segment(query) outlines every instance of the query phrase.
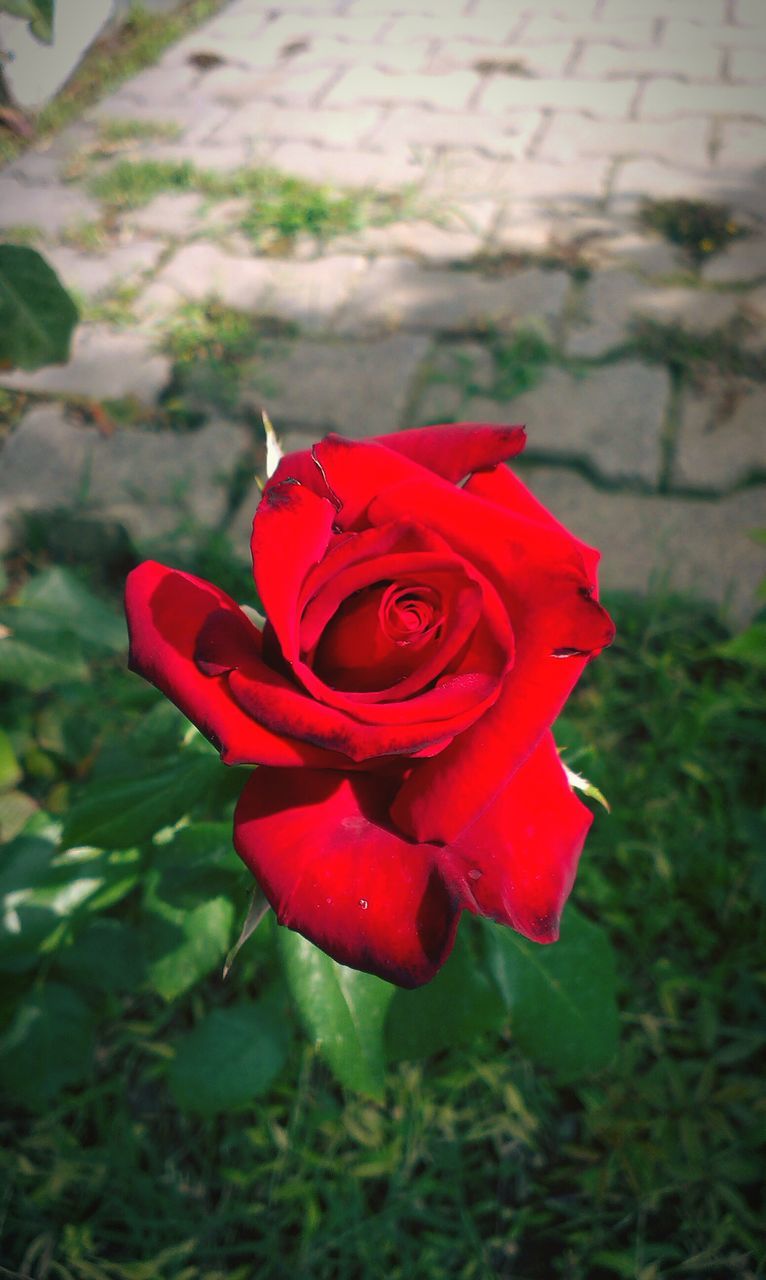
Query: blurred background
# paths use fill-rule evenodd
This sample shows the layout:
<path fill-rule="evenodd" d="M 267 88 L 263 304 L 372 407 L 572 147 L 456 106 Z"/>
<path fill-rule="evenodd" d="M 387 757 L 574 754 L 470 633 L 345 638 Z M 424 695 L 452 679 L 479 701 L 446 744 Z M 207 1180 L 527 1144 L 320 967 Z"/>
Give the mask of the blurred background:
<path fill-rule="evenodd" d="M 0 0 L 0 234 L 5 244 L 40 252 L 78 309 L 76 316 L 38 273 L 19 304 L 15 260 L 0 248 L 0 329 L 25 336 L 13 349 L 0 333 L 0 699 L 0 825 L 3 904 L 0 1081 L 11 1099 L 1 1133 L 0 1275 L 131 1280 L 308 1277 L 754 1277 L 762 1274 L 762 1099 L 755 1065 L 763 1050 L 764 720 L 763 528 L 766 524 L 766 7 L 761 0 L 412 0 L 162 0 L 141 6 L 73 0 Z M 233 1085 L 220 1064 L 224 1032 L 193 1037 L 214 1013 L 280 993 L 273 926 L 264 921 L 224 985 L 220 968 L 247 911 L 248 887 L 230 847 L 230 810 L 242 778 L 220 781 L 178 717 L 126 672 L 119 598 L 126 570 L 147 554 L 210 577 L 242 601 L 252 598 L 247 541 L 264 465 L 263 408 L 289 450 L 331 431 L 362 439 L 439 421 L 525 422 L 529 443 L 518 472 L 563 522 L 602 550 L 602 579 L 619 640 L 585 677 L 556 734 L 570 765 L 591 777 L 613 806 L 595 822 L 573 900 L 614 949 L 620 1044 L 607 1065 L 558 1070 L 555 1036 L 543 1054 L 481 983 L 415 1014 L 449 1029 L 437 1053 L 389 1027 L 386 1084 L 374 1098 L 335 1081 L 321 1052 L 277 1031 Z M 186 750 L 197 752 L 194 789 L 173 770 Z"/>

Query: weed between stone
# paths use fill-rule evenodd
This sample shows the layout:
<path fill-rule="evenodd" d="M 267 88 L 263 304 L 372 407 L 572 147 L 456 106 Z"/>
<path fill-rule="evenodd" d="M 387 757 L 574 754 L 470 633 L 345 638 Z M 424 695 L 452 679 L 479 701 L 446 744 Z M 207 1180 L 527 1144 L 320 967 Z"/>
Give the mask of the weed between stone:
<path fill-rule="evenodd" d="M 633 329 L 633 343 L 635 352 L 645 360 L 662 364 L 693 382 L 699 382 L 710 373 L 748 377 L 756 381 L 766 381 L 766 352 L 748 350 L 743 344 L 744 328 L 742 324 L 725 327 L 704 334 L 650 320 L 642 319 L 635 322 Z"/>
<path fill-rule="evenodd" d="M 738 222 L 733 213 L 727 206 L 703 201 L 688 199 L 669 199 L 663 200 L 645 199 L 639 213 L 639 221 L 642 226 L 662 234 L 666 239 L 682 248 L 696 266 L 726 248 L 733 241 L 747 234 L 746 228 Z"/>
<path fill-rule="evenodd" d="M 190 161 L 134 160 L 122 159 L 104 172 L 94 175 L 88 183 L 90 192 L 113 210 L 137 209 L 159 195 L 170 193 L 198 193 L 215 202 L 243 196 L 249 200 L 249 207 L 240 220 L 240 229 L 259 245 L 281 243 L 289 246 L 300 235 L 310 235 L 322 239 L 358 231 L 366 224 L 382 225 L 395 219 L 399 213 L 399 197 L 386 196 L 364 189 L 344 192 L 285 175 L 268 168 L 240 169 L 226 175 L 198 169 Z"/>
<path fill-rule="evenodd" d="M 171 381 L 160 399 L 160 409 L 170 426 L 182 429 L 192 429 L 201 425 L 211 411 L 220 411 L 249 418 L 250 414 L 241 405 L 241 393 L 247 370 L 266 338 L 293 336 L 293 326 L 263 320 L 225 306 L 217 301 L 211 300 L 203 303 L 192 303 L 180 309 L 171 322 L 163 348 L 174 360 Z"/>

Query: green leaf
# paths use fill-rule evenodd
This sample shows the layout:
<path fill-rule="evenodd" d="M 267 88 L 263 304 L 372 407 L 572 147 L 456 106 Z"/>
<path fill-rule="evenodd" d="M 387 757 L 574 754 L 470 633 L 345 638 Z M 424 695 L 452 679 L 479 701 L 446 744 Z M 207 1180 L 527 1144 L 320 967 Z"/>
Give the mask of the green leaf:
<path fill-rule="evenodd" d="M 381 979 L 340 965 L 292 930 L 284 928 L 278 931 L 279 945 L 285 975 L 305 1028 L 338 1079 L 345 1087 L 379 1098 L 383 1096 L 385 1063 L 383 1028 L 388 1007 L 396 989 Z"/>
<path fill-rule="evenodd" d="M 32 815 L 37 812 L 38 805 L 30 796 L 16 789 L 0 794 L 0 843 L 8 841 L 12 839 L 21 832 Z"/>
<path fill-rule="evenodd" d="M 748 629 L 719 646 L 718 651 L 722 656 L 739 662 L 745 665 L 761 668 L 766 667 L 766 622 L 758 622 L 751 625 Z"/>
<path fill-rule="evenodd" d="M 238 937 L 233 947 L 227 955 L 222 976 L 226 979 L 239 952 L 256 930 L 264 919 L 269 909 L 269 904 L 260 887 L 256 886 L 251 895 L 250 905 Z"/>
<path fill-rule="evenodd" d="M 177 1041 L 176 1054 L 168 1073 L 169 1085 L 176 1102 L 182 1109 L 206 1115 L 236 1110 L 249 1105 L 255 1097 L 265 1092 L 283 1068 L 288 1048 L 288 1023 L 274 1000 L 265 999 L 254 1003 L 237 1003 L 211 1012 L 189 1033 Z"/>
<path fill-rule="evenodd" d="M 201 903 L 191 911 L 175 908 L 150 893 L 144 925 L 144 932 L 150 986 L 168 1002 L 172 1002 L 223 961 L 229 947 L 234 915 L 233 903 L 227 898 L 220 896 Z"/>
<path fill-rule="evenodd" d="M 83 660 L 81 647 L 76 637 L 59 626 L 53 619 L 17 607 L 0 609 L 0 680 L 36 692 L 41 692 L 57 684 L 88 680 L 88 670 Z"/>
<path fill-rule="evenodd" d="M 390 1060 L 412 1059 L 417 1060 L 456 1045 L 470 1043 L 481 1033 L 501 1026 L 507 1017 L 506 1008 L 496 988 L 476 960 L 468 941 L 466 927 L 470 922 L 463 920 L 452 954 L 435 978 L 424 986 L 414 990 L 397 990 L 388 1012 L 385 1029 L 387 1052 Z"/>
<path fill-rule="evenodd" d="M 176 868 L 188 873 L 204 871 L 211 868 L 228 870 L 237 869 L 241 866 L 233 847 L 232 826 L 231 821 L 221 822 L 192 822 L 174 832 L 172 839 L 157 847 L 154 857 L 154 865 L 164 871 Z"/>
<path fill-rule="evenodd" d="M 87 1004 L 71 988 L 55 983 L 49 983 L 40 991 L 32 994 L 19 1009 L 7 1032 L 0 1041 L 0 1086 L 4 1087 L 13 1099 L 31 1108 L 43 1107 L 57 1096 L 62 1088 L 83 1081 L 90 1072 L 93 1048 L 93 1015 Z"/>
<path fill-rule="evenodd" d="M 12 788 L 21 779 L 22 771 L 17 760 L 10 740 L 5 731 L 0 728 L 0 792 Z"/>
<path fill-rule="evenodd" d="M 164 697 L 158 697 L 157 702 L 141 719 L 130 734 L 130 748 L 132 752 L 138 752 L 142 759 L 146 756 L 177 756 L 182 738 L 190 723 L 177 708 Z"/>
<path fill-rule="evenodd" d="M 38 900 L 34 890 L 47 879 L 56 846 L 45 838 L 23 835 L 17 837 L 4 847 L 0 869 L 0 970 L 22 972 L 35 964 L 40 947 L 60 925 L 60 917 L 48 902 Z"/>
<path fill-rule="evenodd" d="M 113 780 L 91 783 L 66 818 L 61 841 L 66 845 L 91 845 L 104 848 L 128 848 L 149 838 L 162 827 L 176 822 L 209 786 L 214 785 L 221 767 L 216 758 L 196 756 L 184 758 L 176 765 L 140 778 Z"/>
<path fill-rule="evenodd" d="M 0 366 L 33 370 L 47 364 L 67 362 L 70 352 L 71 335 L 79 317 L 76 305 L 61 284 L 55 272 L 38 252 L 28 247 L 10 244 L 0 244 Z"/>
<path fill-rule="evenodd" d="M 22 972 L 40 951 L 53 949 L 64 936 L 63 922 L 82 911 L 93 912 L 105 909 L 121 899 L 135 887 L 141 873 L 141 867 L 136 856 L 92 850 L 70 850 L 60 855 L 50 840 L 27 834 L 18 837 L 5 847 L 0 878 L 0 968 Z"/>
<path fill-rule="evenodd" d="M 560 1083 L 573 1081 L 606 1065 L 615 1053 L 618 1040 L 618 1018 L 614 954 L 605 932 L 569 906 L 564 915 L 560 940 L 552 945 L 535 944 L 503 926 L 487 925 L 485 935 L 489 968 L 510 1011 L 513 1036 L 523 1052 L 540 1064 L 551 1069 Z"/>
<path fill-rule="evenodd" d="M 145 978 L 145 965 L 142 942 L 136 930 L 118 920 L 109 918 L 96 918 L 91 921 L 69 947 L 63 948 L 56 954 L 56 968 L 77 987 L 91 988 L 107 992 L 134 990 Z"/>
<path fill-rule="evenodd" d="M 127 632 L 124 620 L 84 586 L 74 575 L 59 567 L 54 567 L 30 579 L 18 597 L 19 606 L 56 617 L 61 629 L 72 633 L 91 646 L 121 653 L 127 648 Z"/>
<path fill-rule="evenodd" d="M 37 39 L 46 44 L 52 43 L 53 33 L 54 0 L 0 0 L 0 13 L 5 12 L 17 17 L 28 19 L 30 23 L 30 29 Z"/>

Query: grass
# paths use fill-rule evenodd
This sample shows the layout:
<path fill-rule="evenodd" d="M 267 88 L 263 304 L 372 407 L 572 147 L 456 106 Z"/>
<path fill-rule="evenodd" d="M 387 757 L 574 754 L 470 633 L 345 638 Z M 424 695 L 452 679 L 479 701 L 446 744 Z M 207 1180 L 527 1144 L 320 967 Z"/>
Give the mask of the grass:
<path fill-rule="evenodd" d="M 165 351 L 174 359 L 170 384 L 163 394 L 161 407 L 176 426 L 196 426 L 212 408 L 235 413 L 239 403 L 244 364 L 255 356 L 262 336 L 262 328 L 254 317 L 225 306 L 216 300 L 202 303 L 192 303 L 180 309 L 169 325 L 165 341 Z"/>
<path fill-rule="evenodd" d="M 35 120 L 36 140 L 41 140 L 55 133 L 73 120 L 88 106 L 148 65 L 158 60 L 166 48 L 180 39 L 184 34 L 215 14 L 223 6 L 224 0 L 184 0 L 174 12 L 167 14 L 151 14 L 137 3 L 117 30 L 102 37 L 91 47 L 75 73 L 54 100 L 39 113 Z M 0 131 L 0 164 L 10 160 L 22 150 L 25 144 L 7 131 Z"/>
<path fill-rule="evenodd" d="M 696 266 L 726 248 L 732 241 L 745 235 L 746 231 L 727 206 L 698 200 L 678 198 L 661 200 L 645 199 L 638 215 L 641 225 L 662 235 L 672 243 L 681 247 Z"/>
<path fill-rule="evenodd" d="M 0 440 L 10 434 L 22 416 L 29 402 L 29 398 L 25 393 L 0 388 Z"/>
<path fill-rule="evenodd" d="M 162 121 L 114 117 L 109 119 L 103 119 L 98 122 L 98 143 L 108 146 L 126 143 L 153 140 L 171 141 L 177 138 L 181 131 L 179 126 L 171 121 Z"/>
<path fill-rule="evenodd" d="M 3 229 L 1 238 L 4 243 L 36 247 L 40 244 L 44 237 L 39 227 L 29 224 L 15 224 Z"/>
<path fill-rule="evenodd" d="M 461 412 L 465 409 L 465 401 L 472 397 L 489 397 L 505 401 L 532 389 L 538 384 L 549 366 L 554 363 L 561 363 L 561 359 L 543 332 L 531 326 L 521 326 L 511 335 L 491 331 L 483 336 L 482 346 L 448 343 L 440 344 L 428 378 L 428 384 L 453 387 L 463 401 Z"/>
<path fill-rule="evenodd" d="M 64 1089 L 41 1114 L 6 1108 L 0 1131 L 0 1161 L 7 1189 L 0 1241 L 4 1264 L 38 1280 L 274 1280 L 288 1272 L 304 1280 L 494 1280 L 620 1280 L 752 1280 L 762 1273 L 762 1086 L 757 1057 L 763 1050 L 764 761 L 766 696 L 758 672 L 719 656 L 727 629 L 704 607 L 654 594 L 646 603 L 619 597 L 608 601 L 618 621 L 618 642 L 592 667 L 557 728 L 570 762 L 602 787 L 613 813 L 596 821 L 584 856 L 574 900 L 605 925 L 617 950 L 622 1022 L 620 1054 L 609 1068 L 575 1086 L 561 1087 L 517 1052 L 510 1027 L 420 1065 L 405 1062 L 389 1070 L 384 1104 L 344 1095 L 311 1050 L 294 1045 L 287 1069 L 269 1093 L 229 1119 L 199 1120 L 179 1111 L 167 1093 L 162 1070 L 174 1034 L 231 996 L 215 975 L 169 1006 L 140 989 L 114 997 L 100 1029 L 92 1084 Z M 148 703 L 128 677 L 99 686 L 82 722 L 72 724 L 88 752 L 99 737 L 146 719 Z M 229 983 L 253 995 L 265 982 L 269 925 L 246 948 Z M 56 761 L 50 726 L 62 699 L 76 709 L 72 688 L 30 703 L 28 733 Z M 111 911 L 128 925 L 138 908 L 130 895 Z M 42 793 L 57 783 L 49 777 L 32 783 Z"/>
<path fill-rule="evenodd" d="M 712 374 L 747 377 L 757 381 L 766 381 L 766 356 L 763 351 L 749 350 L 742 342 L 743 334 L 741 326 L 728 326 L 705 333 L 696 333 L 678 326 L 643 319 L 636 322 L 633 328 L 633 348 L 645 360 L 666 365 L 675 373 L 697 382 Z"/>
<path fill-rule="evenodd" d="M 495 334 L 491 346 L 495 364 L 495 380 L 492 394 L 499 399 L 508 399 L 532 389 L 540 380 L 545 370 L 553 360 L 553 350 L 547 338 L 534 328 L 519 328 L 509 340 Z"/>
<path fill-rule="evenodd" d="M 92 194 L 112 208 L 123 210 L 140 208 L 161 193 L 190 192 L 198 189 L 201 177 L 191 162 L 153 161 L 137 161 L 122 159 L 103 172 L 96 175 L 89 181 L 89 189 Z"/>
<path fill-rule="evenodd" d="M 102 323 L 111 325 L 117 328 L 127 328 L 135 324 L 134 305 L 141 292 L 141 285 L 124 283 L 110 290 L 107 294 L 96 299 L 85 299 L 80 303 L 81 318 L 86 323 Z"/>
<path fill-rule="evenodd" d="M 239 197 L 246 197 L 250 203 L 240 222 L 241 230 L 262 247 L 288 246 L 301 234 L 323 239 L 356 231 L 369 222 L 380 225 L 397 217 L 402 196 L 381 196 L 368 190 L 340 191 L 283 174 L 265 167 L 237 170 L 226 175 L 198 169 L 189 161 L 140 160 L 122 159 L 103 172 L 94 175 L 89 182 L 90 192 L 114 211 L 139 208 L 160 194 L 195 192 L 216 201 Z"/>
<path fill-rule="evenodd" d="M 68 225 L 61 233 L 60 238 L 63 244 L 86 253 L 100 253 L 110 244 L 109 234 L 103 220 L 99 221 L 90 221 L 84 220 Z"/>

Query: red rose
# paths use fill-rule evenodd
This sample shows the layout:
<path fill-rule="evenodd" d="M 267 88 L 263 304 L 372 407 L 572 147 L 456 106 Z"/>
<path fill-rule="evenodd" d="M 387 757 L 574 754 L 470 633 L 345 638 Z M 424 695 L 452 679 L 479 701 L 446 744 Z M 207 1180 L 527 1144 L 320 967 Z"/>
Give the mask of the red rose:
<path fill-rule="evenodd" d="M 361 444 L 331 435 L 311 449 L 283 457 L 255 514 L 252 541 L 255 581 L 267 620 L 261 632 L 235 602 L 210 583 L 150 561 L 131 573 L 126 592 L 132 667 L 169 696 L 217 747 L 228 764 L 259 764 L 244 788 L 235 816 L 234 843 L 283 923 L 298 931 L 339 961 L 411 987 L 429 980 L 448 956 L 462 909 L 490 917 L 540 942 L 554 941 L 591 816 L 570 789 L 549 729 L 588 660 L 613 639 L 613 624 L 596 599 L 596 553 L 569 534 L 501 463 L 524 448 L 524 428 L 464 424 L 414 430 Z"/>

